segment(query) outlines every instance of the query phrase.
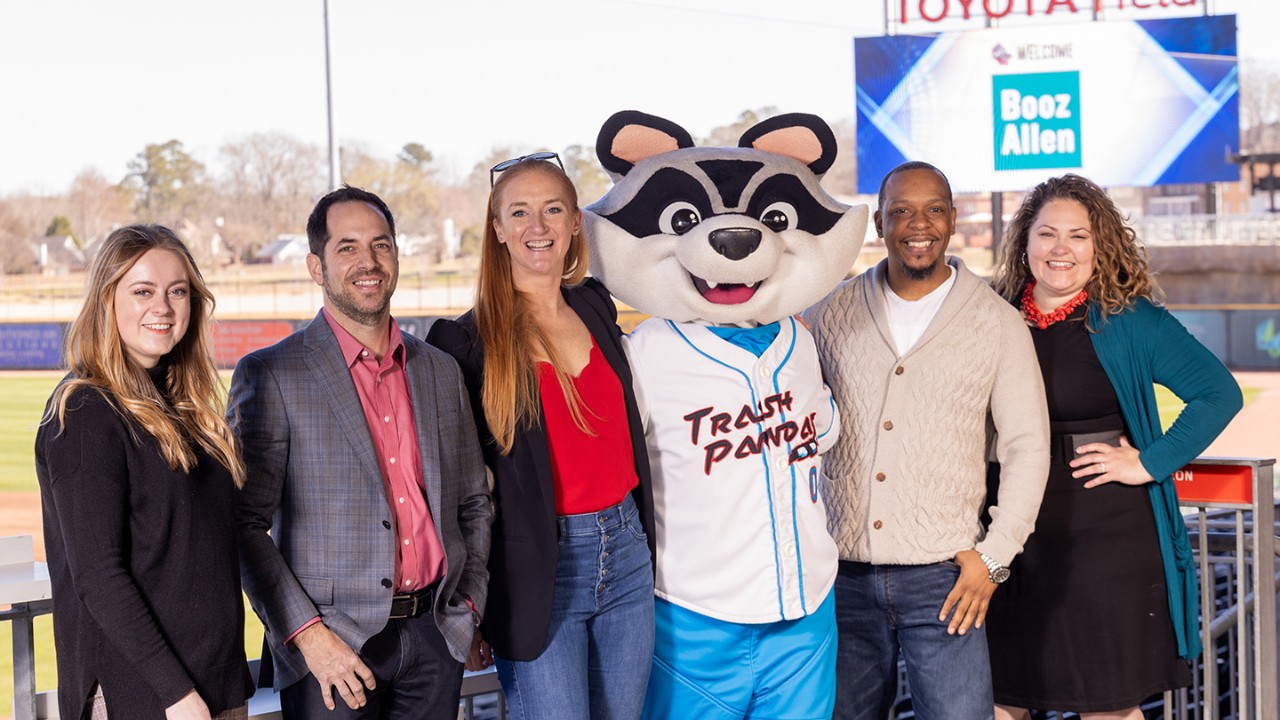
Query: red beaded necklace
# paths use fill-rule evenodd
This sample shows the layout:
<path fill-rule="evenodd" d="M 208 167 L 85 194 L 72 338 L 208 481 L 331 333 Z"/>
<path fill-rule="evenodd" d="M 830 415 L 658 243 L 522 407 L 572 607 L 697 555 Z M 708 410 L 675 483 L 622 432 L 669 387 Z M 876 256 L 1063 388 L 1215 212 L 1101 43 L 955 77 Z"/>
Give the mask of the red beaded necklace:
<path fill-rule="evenodd" d="M 1025 318 L 1042 330 L 1064 319 L 1087 300 L 1087 292 L 1083 289 L 1067 302 L 1048 314 L 1042 313 L 1036 305 L 1033 295 L 1033 290 L 1037 281 L 1030 279 L 1022 295 L 1021 306 Z"/>

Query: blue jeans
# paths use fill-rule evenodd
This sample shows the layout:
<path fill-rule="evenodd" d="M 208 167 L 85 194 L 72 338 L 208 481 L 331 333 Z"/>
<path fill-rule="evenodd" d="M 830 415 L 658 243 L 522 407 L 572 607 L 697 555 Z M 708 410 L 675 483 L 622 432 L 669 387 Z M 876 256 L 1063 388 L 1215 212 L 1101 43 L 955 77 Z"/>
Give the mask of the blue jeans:
<path fill-rule="evenodd" d="M 952 561 L 919 566 L 872 565 L 841 560 L 835 586 L 837 626 L 838 630 L 836 710 L 833 718 L 840 720 L 886 720 L 895 696 L 899 650 L 904 658 L 915 718 L 922 720 L 986 720 L 992 718 L 994 709 L 985 629 L 970 628 L 965 635 L 947 635 L 948 622 L 937 619 L 943 604 L 959 575 L 959 568 Z"/>
<path fill-rule="evenodd" d="M 535 661 L 512 661 L 496 657 L 496 666 L 512 720 L 633 720 L 638 717 L 644 702 L 654 643 L 654 596 L 650 553 L 634 502 L 629 494 L 623 502 L 597 513 L 558 517 L 559 533 L 557 570 L 547 647 Z"/>

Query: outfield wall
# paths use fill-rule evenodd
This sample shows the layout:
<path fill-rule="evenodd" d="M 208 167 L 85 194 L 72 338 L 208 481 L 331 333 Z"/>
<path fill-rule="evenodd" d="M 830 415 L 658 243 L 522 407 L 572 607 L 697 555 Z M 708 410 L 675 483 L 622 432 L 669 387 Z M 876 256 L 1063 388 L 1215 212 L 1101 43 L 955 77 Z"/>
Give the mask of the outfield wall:
<path fill-rule="evenodd" d="M 0 370 L 38 370 L 57 369 L 61 367 L 62 338 L 70 323 L 0 323 Z M 256 349 L 271 345 L 309 323 L 309 320 L 225 320 L 212 323 L 214 362 L 221 368 L 233 368 L 240 358 Z M 400 329 L 417 337 L 424 337 L 428 329 L 438 316 L 397 317 Z"/>
<path fill-rule="evenodd" d="M 1280 304 L 1267 306 L 1171 307 L 1173 314 L 1207 347 L 1229 367 L 1235 370 L 1280 370 Z M 29 370 L 56 369 L 61 366 L 62 337 L 69 323 L 0 323 L 0 370 Z M 215 361 L 220 368 L 232 368 L 240 358 L 254 350 L 274 343 L 307 324 L 310 320 L 222 320 L 213 325 L 213 342 Z M 416 337 L 424 337 L 437 316 L 397 317 L 400 329 Z M 619 321 L 625 330 L 629 330 L 644 317 L 633 311 L 623 311 Z"/>

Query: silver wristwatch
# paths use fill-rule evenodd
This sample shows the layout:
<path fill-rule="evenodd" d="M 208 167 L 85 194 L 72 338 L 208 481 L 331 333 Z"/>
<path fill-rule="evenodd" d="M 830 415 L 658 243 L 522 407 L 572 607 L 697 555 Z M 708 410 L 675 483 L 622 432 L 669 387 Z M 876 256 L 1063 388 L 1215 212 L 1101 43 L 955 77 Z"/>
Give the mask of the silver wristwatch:
<path fill-rule="evenodd" d="M 1008 580 L 1010 576 L 1010 570 L 1002 565 L 994 559 L 984 553 L 979 553 L 980 557 L 986 566 L 989 572 L 989 578 L 992 583 L 1000 584 Z"/>

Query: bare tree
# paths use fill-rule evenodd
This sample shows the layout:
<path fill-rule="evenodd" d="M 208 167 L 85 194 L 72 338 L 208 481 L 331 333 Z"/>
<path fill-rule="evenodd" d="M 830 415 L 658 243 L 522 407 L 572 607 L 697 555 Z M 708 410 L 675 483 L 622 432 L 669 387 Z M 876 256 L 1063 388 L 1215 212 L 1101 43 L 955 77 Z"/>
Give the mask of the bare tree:
<path fill-rule="evenodd" d="M 851 196 L 857 193 L 856 129 L 854 120 L 849 116 L 831 125 L 837 144 L 837 156 L 835 162 L 823 177 L 823 186 L 832 194 L 842 196 Z"/>
<path fill-rule="evenodd" d="M 80 172 L 72 182 L 67 194 L 72 226 L 77 232 L 83 246 L 88 246 L 108 233 L 115 227 L 131 222 L 134 217 L 129 207 L 130 199 L 118 186 L 110 182 L 101 172 L 90 168 Z"/>
<path fill-rule="evenodd" d="M 223 218 L 220 234 L 223 241 L 236 257 L 243 258 L 282 233 L 303 231 L 308 214 L 317 197 L 325 191 L 324 154 L 318 146 L 302 142 L 287 134 L 271 132 L 250 134 L 224 144 L 219 151 L 225 169 L 218 183 L 218 196 L 214 203 L 214 215 Z"/>
<path fill-rule="evenodd" d="M 0 273 L 28 272 L 36 269 L 36 254 L 32 243 L 45 235 L 45 231 L 56 217 L 67 214 L 65 197 L 56 196 L 19 195 L 0 200 Z"/>
<path fill-rule="evenodd" d="M 1241 80 L 1239 103 L 1241 134 L 1241 151 L 1247 153 L 1280 152 L 1280 74 L 1271 66 L 1247 61 L 1242 64 L 1240 76 Z"/>
<path fill-rule="evenodd" d="M 25 271 L 33 266 L 33 259 L 27 240 L 32 236 L 32 228 L 23 221 L 16 209 L 14 200 L 0 200 L 0 275 Z"/>
<path fill-rule="evenodd" d="M 612 181 L 600 166 L 594 147 L 578 144 L 566 148 L 561 154 L 567 174 L 574 183 L 581 205 L 587 205 L 602 197 L 611 187 Z"/>

